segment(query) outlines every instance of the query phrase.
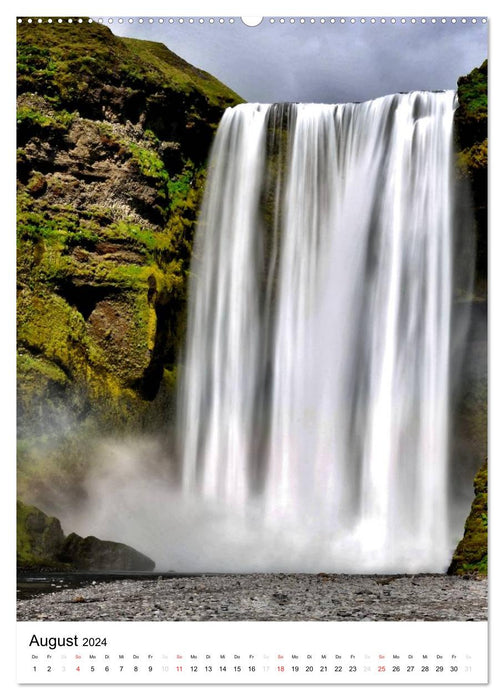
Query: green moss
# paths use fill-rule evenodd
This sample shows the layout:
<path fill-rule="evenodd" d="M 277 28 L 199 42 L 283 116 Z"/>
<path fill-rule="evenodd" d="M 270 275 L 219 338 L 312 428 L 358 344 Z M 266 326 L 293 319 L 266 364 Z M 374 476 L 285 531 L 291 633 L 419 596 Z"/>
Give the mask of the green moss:
<path fill-rule="evenodd" d="M 44 240 L 48 242 L 63 242 L 67 236 L 77 235 L 79 231 L 79 217 L 74 211 L 64 207 L 48 207 L 32 200 L 29 191 L 18 192 L 17 203 L 17 229 L 18 239 L 34 241 Z"/>
<path fill-rule="evenodd" d="M 458 95 L 459 101 L 467 115 L 473 119 L 478 120 L 486 119 L 488 111 L 487 94 L 488 68 L 488 62 L 486 59 L 481 66 L 462 78 L 458 80 Z"/>
<path fill-rule="evenodd" d="M 464 175 L 467 175 L 474 180 L 478 176 L 480 171 L 485 171 L 484 175 L 486 176 L 486 171 L 488 164 L 488 140 L 484 139 L 482 142 L 473 144 L 473 145 L 457 153 L 457 165 Z"/>
<path fill-rule="evenodd" d="M 30 355 L 20 354 L 17 361 L 17 368 L 18 376 L 28 377 L 33 374 L 42 375 L 49 381 L 64 384 L 67 380 L 65 373 L 57 366 L 49 362 L 43 357 L 34 357 Z"/>
<path fill-rule="evenodd" d="M 38 568 L 42 567 L 53 568 L 66 568 L 58 564 L 57 557 L 64 541 L 64 536 L 59 522 L 56 518 L 50 517 L 35 507 L 27 505 L 18 499 L 17 504 L 17 564 L 19 568 Z"/>
<path fill-rule="evenodd" d="M 169 250 L 171 246 L 169 236 L 164 232 L 157 231 L 143 227 L 131 220 L 126 219 L 113 223 L 102 230 L 102 238 L 106 238 L 115 242 L 120 242 L 131 243 L 139 249 L 151 256 L 146 259 L 153 260 L 156 251 L 160 251 Z"/>
<path fill-rule="evenodd" d="M 166 188 L 168 187 L 169 177 L 162 161 L 154 150 L 142 147 L 132 141 L 127 146 L 131 152 L 132 158 L 132 162 L 137 164 L 142 174 L 146 177 L 155 180 L 161 188 L 160 193 L 162 197 L 167 197 Z"/>
<path fill-rule="evenodd" d="M 47 188 L 47 182 L 43 174 L 37 171 L 33 171 L 30 178 L 26 188 L 28 193 L 35 197 L 43 195 Z"/>
<path fill-rule="evenodd" d="M 72 248 L 78 246 L 83 246 L 87 248 L 94 246 L 100 239 L 100 230 L 97 230 L 92 226 L 88 228 L 81 227 L 76 231 L 69 231 L 65 238 L 65 242 L 66 246 Z"/>
<path fill-rule="evenodd" d="M 146 89 L 154 92 L 165 87 L 183 94 L 203 93 L 211 105 L 234 104 L 242 101 L 239 96 L 212 76 L 193 67 L 161 44 L 141 40 L 121 38 L 113 35 L 107 27 L 85 21 L 79 24 L 75 21 L 61 25 L 44 23 L 40 25 L 24 23 L 18 26 L 18 53 L 17 57 L 18 83 L 21 92 L 43 92 L 55 105 L 64 106 L 82 100 L 83 93 L 92 92 L 95 86 L 127 84 L 132 89 Z"/>
<path fill-rule="evenodd" d="M 182 206 L 187 206 L 189 195 L 193 187 L 197 172 L 193 162 L 189 159 L 185 164 L 182 172 L 168 181 L 168 190 L 170 198 L 170 204 L 172 212 L 175 211 Z"/>
<path fill-rule="evenodd" d="M 194 230 L 205 178 L 204 165 L 213 131 L 225 107 L 242 100 L 216 79 L 187 63 L 160 44 L 119 38 L 98 23 L 24 24 L 18 26 L 19 147 L 18 152 L 18 321 L 19 482 L 20 494 L 47 493 L 57 481 L 59 491 L 71 493 L 90 467 L 86 455 L 92 435 L 166 426 L 167 415 L 173 416 L 177 356 L 183 339 L 187 281 Z M 107 164 L 123 177 L 127 193 L 107 178 Z M 98 201 L 93 196 L 96 187 L 104 194 Z"/>
<path fill-rule="evenodd" d="M 78 368 L 78 354 L 86 355 L 86 332 L 84 320 L 77 310 L 72 308 L 58 294 L 46 293 L 42 296 L 24 290 L 19 294 L 17 307 L 18 319 L 18 342 L 22 345 L 32 348 L 42 355 L 48 360 L 66 368 L 68 373 L 73 374 Z M 74 349 L 77 345 L 81 349 L 81 353 L 76 353 Z"/>
<path fill-rule="evenodd" d="M 183 262 L 184 268 L 187 274 L 189 267 L 192 250 L 193 235 L 195 230 L 197 217 L 202 199 L 206 177 L 206 170 L 203 166 L 183 172 L 181 182 L 176 184 L 171 206 L 171 215 L 167 226 L 167 230 L 172 246 L 173 255 Z"/>
<path fill-rule="evenodd" d="M 487 575 L 488 528 L 487 505 L 487 471 L 488 463 L 486 459 L 477 474 L 474 481 L 475 497 L 472 504 L 470 513 L 465 524 L 464 535 L 457 547 L 448 571 L 451 574 L 477 573 Z"/>
<path fill-rule="evenodd" d="M 38 127 L 49 130 L 67 131 L 76 115 L 65 110 L 61 110 L 48 113 L 43 113 L 37 110 L 27 106 L 21 106 L 17 111 L 17 124 L 19 129 Z"/>
<path fill-rule="evenodd" d="M 240 97 L 226 86 L 211 75 L 191 65 L 175 54 L 164 45 L 160 43 L 130 38 L 123 38 L 124 43 L 133 53 L 141 59 L 147 73 L 161 81 L 163 85 L 180 91 L 187 95 L 194 91 L 204 93 L 211 104 L 236 104 L 242 101 Z"/>
<path fill-rule="evenodd" d="M 462 197 L 467 201 L 469 195 L 473 205 L 476 240 L 476 264 L 475 287 L 480 298 L 486 297 L 487 277 L 487 207 L 488 193 L 487 170 L 488 151 L 487 138 L 487 118 L 488 114 L 487 97 L 487 60 L 483 64 L 458 80 L 458 96 L 459 106 L 454 115 L 454 132 L 457 149 L 457 172 L 462 188 Z"/>

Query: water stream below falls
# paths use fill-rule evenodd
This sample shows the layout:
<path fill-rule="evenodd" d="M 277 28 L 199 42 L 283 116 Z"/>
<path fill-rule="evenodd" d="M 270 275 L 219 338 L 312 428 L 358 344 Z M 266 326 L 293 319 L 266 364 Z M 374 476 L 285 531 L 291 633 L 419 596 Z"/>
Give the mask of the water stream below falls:
<path fill-rule="evenodd" d="M 208 181 L 196 237 L 191 278 L 187 344 L 179 390 L 179 435 L 184 493 L 228 519 L 234 548 L 240 531 L 256 527 L 277 544 L 275 570 L 318 570 L 323 567 L 352 573 L 445 571 L 454 546 L 449 530 L 449 477 L 454 199 L 452 126 L 456 99 L 455 92 L 394 94 L 361 104 L 240 105 L 226 111 L 217 132 L 210 160 Z M 245 539 L 242 564 L 253 555 L 258 569 L 268 570 L 272 561 L 250 551 Z"/>

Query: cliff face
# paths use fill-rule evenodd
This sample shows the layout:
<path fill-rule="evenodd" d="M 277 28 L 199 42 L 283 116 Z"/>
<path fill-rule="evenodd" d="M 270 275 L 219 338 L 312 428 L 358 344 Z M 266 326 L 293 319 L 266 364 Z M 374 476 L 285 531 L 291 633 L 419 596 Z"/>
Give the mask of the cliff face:
<path fill-rule="evenodd" d="M 474 478 L 474 490 L 475 496 L 470 513 L 465 523 L 464 534 L 456 549 L 448 571 L 449 574 L 465 574 L 472 573 L 487 574 L 488 538 L 488 514 L 487 510 L 488 490 L 488 463 L 486 459 Z"/>
<path fill-rule="evenodd" d="M 454 124 L 457 154 L 457 169 L 458 177 L 464 184 L 471 195 L 472 202 L 471 213 L 475 220 L 476 230 L 476 255 L 475 290 L 477 298 L 486 299 L 487 283 L 487 226 L 488 222 L 487 211 L 488 187 L 488 100 L 487 96 L 488 84 L 488 68 L 486 59 L 479 68 L 475 68 L 470 74 L 460 77 L 458 81 L 458 96 L 459 106 L 455 113 Z"/>
<path fill-rule="evenodd" d="M 150 408 L 161 394 L 164 410 L 169 412 L 169 396 L 175 380 L 177 354 L 183 329 L 187 276 L 195 218 L 205 177 L 205 162 L 214 131 L 225 107 L 240 102 L 240 98 L 214 78 L 188 64 L 161 44 L 115 37 L 106 27 L 86 22 L 80 25 L 18 25 L 18 361 L 19 430 L 22 436 L 51 431 L 70 419 L 85 421 L 91 416 L 114 426 L 150 420 L 160 412 Z"/>
<path fill-rule="evenodd" d="M 476 465 L 481 464 L 487 453 L 487 309 L 488 169 L 488 131 L 487 60 L 482 65 L 458 80 L 458 94 L 459 106 L 455 113 L 455 133 L 457 153 L 457 175 L 468 201 L 468 217 L 475 222 L 475 249 L 474 290 L 471 300 L 471 324 L 469 336 L 469 354 L 468 371 L 470 376 L 465 395 L 462 399 L 461 411 L 462 427 L 461 432 L 465 437 L 468 447 L 477 453 Z"/>
<path fill-rule="evenodd" d="M 487 447 L 487 248 L 488 149 L 487 128 L 488 109 L 487 104 L 487 60 L 482 65 L 458 80 L 458 94 L 459 106 L 455 113 L 455 134 L 457 154 L 457 174 L 462 193 L 467 199 L 467 216 L 475 221 L 475 243 L 476 263 L 474 273 L 474 291 L 470 299 L 465 302 L 470 304 L 471 318 L 467 351 L 464 361 L 465 366 L 463 387 L 454 416 L 454 428 L 456 435 L 455 460 L 458 467 L 466 460 L 473 475 L 477 465 L 483 463 L 474 480 L 475 495 L 465 526 L 463 537 L 458 545 L 448 572 L 458 574 L 475 573 L 486 574 L 487 570 Z"/>
<path fill-rule="evenodd" d="M 182 60 L 161 44 L 115 37 L 105 26 L 85 23 L 78 25 L 21 24 L 18 28 L 18 392 L 21 471 L 27 464 L 34 437 L 61 431 L 62 424 L 128 426 L 165 420 L 169 414 L 180 340 L 183 333 L 187 277 L 195 219 L 205 177 L 205 164 L 213 133 L 225 108 L 242 100 L 216 79 Z"/>

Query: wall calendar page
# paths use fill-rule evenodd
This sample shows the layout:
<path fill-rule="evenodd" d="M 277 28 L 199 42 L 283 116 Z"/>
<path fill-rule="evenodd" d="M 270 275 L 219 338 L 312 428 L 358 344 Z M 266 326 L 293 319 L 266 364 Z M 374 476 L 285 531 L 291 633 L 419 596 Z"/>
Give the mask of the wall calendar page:
<path fill-rule="evenodd" d="M 272 686 L 484 686 L 488 683 L 487 203 L 488 17 L 476 15 L 400 15 L 276 14 L 260 16 L 124 14 L 20 14 L 16 19 L 17 612 L 16 637 L 18 691 L 63 685 Z"/>

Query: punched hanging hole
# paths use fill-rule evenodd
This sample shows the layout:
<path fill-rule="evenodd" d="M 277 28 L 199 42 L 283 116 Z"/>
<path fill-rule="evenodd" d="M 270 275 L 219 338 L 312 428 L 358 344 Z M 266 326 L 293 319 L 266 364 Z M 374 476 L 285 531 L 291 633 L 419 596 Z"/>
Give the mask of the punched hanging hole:
<path fill-rule="evenodd" d="M 258 26 L 262 21 L 264 19 L 261 17 L 241 17 L 242 22 L 247 26 L 252 27 Z"/>

